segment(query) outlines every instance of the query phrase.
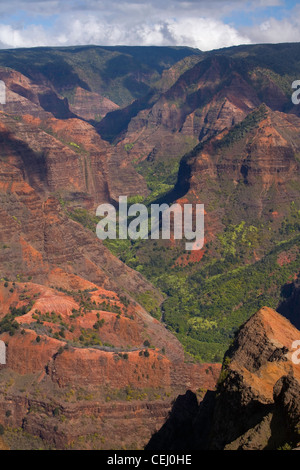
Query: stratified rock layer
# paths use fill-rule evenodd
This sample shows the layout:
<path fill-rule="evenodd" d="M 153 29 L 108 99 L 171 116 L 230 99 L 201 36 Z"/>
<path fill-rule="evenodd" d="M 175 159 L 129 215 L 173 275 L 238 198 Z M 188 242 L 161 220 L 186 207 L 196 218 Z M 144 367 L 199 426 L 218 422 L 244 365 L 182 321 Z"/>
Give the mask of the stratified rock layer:
<path fill-rule="evenodd" d="M 198 450 L 202 449 L 260 450 L 298 447 L 300 440 L 299 436 L 300 416 L 300 364 L 296 364 L 298 356 L 293 346 L 294 341 L 300 340 L 300 332 L 286 319 L 272 309 L 264 307 L 251 317 L 239 330 L 232 345 L 225 355 L 223 365 L 216 392 L 207 392 L 199 407 L 194 395 L 189 392 L 177 399 L 169 418 L 161 429 L 153 435 L 146 448 L 150 450 Z"/>

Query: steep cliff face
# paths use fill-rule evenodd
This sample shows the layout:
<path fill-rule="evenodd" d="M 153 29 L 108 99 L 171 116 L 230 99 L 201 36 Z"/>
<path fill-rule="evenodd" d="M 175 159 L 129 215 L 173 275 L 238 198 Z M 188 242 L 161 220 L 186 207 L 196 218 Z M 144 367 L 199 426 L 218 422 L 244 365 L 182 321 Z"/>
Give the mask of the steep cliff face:
<path fill-rule="evenodd" d="M 34 118 L 30 115 L 19 116 L 2 113 L 0 117 L 1 125 L 2 159 L 20 169 L 27 182 L 41 193 L 50 194 L 54 192 L 62 197 L 93 210 L 102 202 L 108 202 L 118 199 L 119 194 L 126 195 L 134 195 L 137 191 L 143 194 L 147 194 L 147 189 L 142 177 L 136 173 L 130 164 L 122 161 L 125 150 L 115 150 L 102 140 L 91 125 L 78 119 L 57 120 L 48 115 L 42 119 L 38 117 Z"/>
<path fill-rule="evenodd" d="M 293 279 L 300 248 L 285 236 L 298 230 L 299 202 L 299 118 L 292 114 L 282 75 L 252 57 L 247 63 L 238 52 L 191 56 L 192 51 L 170 50 L 169 64 L 184 56 L 183 61 L 161 76 L 167 62 L 159 61 L 154 50 L 151 67 L 140 60 L 142 51 L 134 49 L 76 48 L 64 50 L 35 51 L 35 63 L 26 63 L 32 52 L 0 53 L 0 62 L 11 67 L 15 59 L 17 71 L 2 66 L 0 77 L 7 85 L 7 104 L 0 109 L 0 338 L 7 343 L 7 366 L 1 367 L 0 420 L 8 431 L 18 426 L 25 441 L 29 434 L 42 437 L 43 445 L 61 448 L 140 448 L 162 426 L 177 394 L 192 390 L 178 400 L 164 429 L 156 435 L 159 449 L 198 448 L 276 448 L 287 443 L 297 445 L 299 368 L 291 362 L 291 344 L 299 332 L 269 308 L 260 310 L 240 331 L 224 362 L 218 395 L 213 393 L 221 365 L 188 361 L 178 340 L 159 322 L 148 314 L 133 298 L 146 297 L 159 306 L 163 296 L 138 272 L 133 271 L 112 255 L 86 226 L 93 229 L 95 208 L 101 202 L 116 202 L 119 195 L 148 196 L 150 187 L 156 195 L 175 183 L 179 161 L 182 157 L 177 184 L 169 199 L 180 203 L 199 202 L 206 204 L 206 242 L 217 242 L 206 251 L 216 257 L 199 272 L 194 268 L 203 257 L 203 252 L 181 256 L 174 243 L 169 265 L 158 282 L 170 296 L 164 304 L 164 318 L 192 353 L 209 354 L 209 361 L 218 360 L 219 349 L 242 319 L 248 318 L 249 289 L 256 305 L 261 304 L 261 295 L 271 295 L 283 276 L 276 268 L 291 265 L 282 282 Z M 242 270 L 262 257 L 276 245 L 267 262 L 270 271 L 258 264 L 257 272 Z M 162 259 L 160 246 L 155 245 L 149 256 L 154 271 Z M 9 443 L 18 448 L 18 437 L 9 435 Z M 199 406 L 194 391 L 200 396 L 209 390 Z M 296 289 L 290 295 L 294 306 L 298 299 Z M 287 295 L 287 309 L 295 316 Z M 253 281 L 245 286 L 247 272 Z M 277 243 L 285 239 L 286 251 Z M 177 266 L 184 267 L 177 279 Z M 134 258 L 147 265 L 142 256 Z M 110 145 L 100 135 L 115 143 Z"/>
<path fill-rule="evenodd" d="M 96 237 L 96 235 L 68 217 L 62 209 L 57 199 L 50 196 L 44 200 L 38 194 L 28 183 L 23 180 L 21 170 L 12 165 L 1 162 L 1 242 L 4 247 L 1 251 L 1 270 L 3 275 L 9 278 L 19 275 L 24 277 L 33 276 L 40 282 L 51 282 L 55 285 L 60 285 L 60 271 L 56 268 L 71 275 L 76 274 L 92 282 L 96 282 L 104 287 L 123 285 L 128 292 L 141 288 L 153 292 L 151 285 L 139 274 L 127 267 L 110 253 Z M 29 175 L 34 176 L 33 172 Z"/>
<path fill-rule="evenodd" d="M 214 393 L 208 392 L 198 407 L 194 396 L 190 394 L 179 397 L 168 420 L 158 433 L 154 435 L 147 446 L 149 450 L 160 449 L 227 449 L 252 450 L 275 449 L 286 446 L 296 447 L 300 442 L 299 434 L 300 412 L 299 392 L 300 388 L 300 367 L 293 359 L 293 342 L 300 338 L 300 332 L 286 319 L 272 309 L 264 307 L 251 317 L 239 330 L 232 345 L 225 355 L 217 389 Z M 187 433 L 181 432 L 182 423 Z"/>
<path fill-rule="evenodd" d="M 217 232 L 222 230 L 222 224 L 237 224 L 244 220 L 256 224 L 260 220 L 266 222 L 272 221 L 273 230 L 277 230 L 284 219 L 290 215 L 291 204 L 298 208 L 299 194 L 299 166 L 298 155 L 300 143 L 298 130 L 300 122 L 296 116 L 271 111 L 268 107 L 262 106 L 256 110 L 231 130 L 222 132 L 216 137 L 203 144 L 198 145 L 181 163 L 177 185 L 175 186 L 174 195 L 184 195 L 191 202 L 199 202 L 204 203 L 207 214 L 207 237 L 211 239 Z"/>
<path fill-rule="evenodd" d="M 31 79 L 19 72 L 5 67 L 0 67 L 0 79 L 6 84 L 6 105 L 1 104 L 0 109 L 5 112 L 19 116 L 27 114 L 37 117 L 46 117 L 51 113 L 56 117 L 61 119 L 76 117 L 69 109 L 68 101 L 57 93 L 49 81 L 40 77 L 36 81 Z"/>
<path fill-rule="evenodd" d="M 100 120 L 109 112 L 114 111 L 120 107 L 107 98 L 98 94 L 87 91 L 80 87 L 77 87 L 74 91 L 72 96 L 68 99 L 70 109 L 73 113 L 87 120 L 96 121 L 96 122 Z"/>
<path fill-rule="evenodd" d="M 129 153 L 130 159 L 142 161 L 148 158 L 151 163 L 156 162 L 170 160 L 176 161 L 196 143 L 214 135 L 225 128 L 229 128 L 236 123 L 240 122 L 248 113 L 261 103 L 256 92 L 247 82 L 239 70 L 239 66 L 229 59 L 220 57 L 201 60 L 182 74 L 168 90 L 163 93 L 150 94 L 148 99 L 133 104 L 129 107 L 118 113 L 118 120 L 125 124 L 119 128 L 124 132 L 119 137 L 122 141 L 121 145 L 129 145 L 134 143 Z M 97 126 L 101 135 L 105 136 L 114 134 L 112 115 L 105 119 Z M 128 116 L 132 115 L 128 124 Z"/>
<path fill-rule="evenodd" d="M 65 392 L 67 401 L 62 404 L 56 401 L 48 402 L 40 398 L 17 397 L 9 392 L 0 403 L 0 420 L 7 428 L 13 424 L 13 429 L 9 433 L 9 442 L 13 443 L 17 449 L 36 450 L 46 449 L 73 450 L 81 449 L 86 450 L 109 450 L 113 449 L 130 450 L 142 449 L 145 443 L 156 429 L 162 425 L 170 410 L 170 401 L 161 399 L 146 401 L 139 400 L 135 401 L 126 400 L 122 401 L 100 402 L 94 400 L 91 394 L 76 395 L 72 389 Z M 35 382 L 37 391 L 36 395 L 41 394 L 41 386 Z M 2 449 L 9 449 L 7 442 L 0 443 Z M 73 394 L 77 403 L 72 402 Z M 8 440 L 6 433 L 4 439 Z M 42 391 L 46 396 L 46 391 Z M 15 448 L 12 444 L 10 448 Z"/>
<path fill-rule="evenodd" d="M 18 119 L 4 112 L 1 119 L 0 197 L 1 201 L 0 234 L 1 285 L 0 290 L 0 336 L 7 346 L 7 364 L 1 367 L 0 418 L 6 429 L 12 426 L 20 427 L 19 437 L 6 433 L 9 445 L 14 448 L 30 446 L 29 435 L 42 437 L 42 446 L 87 448 L 142 447 L 165 418 L 177 393 L 187 389 L 214 388 L 220 365 L 184 363 L 184 352 L 181 344 L 160 322 L 152 317 L 133 299 L 137 294 L 150 296 L 159 305 L 162 295 L 138 273 L 129 268 L 109 252 L 93 233 L 68 217 L 68 210 L 79 204 L 92 209 L 95 203 L 112 199 L 113 189 L 104 190 L 109 186 L 109 145 L 103 142 L 90 125 L 78 119 L 59 120 L 50 116 L 36 117 L 27 114 Z M 79 426 L 83 414 L 87 416 L 86 427 Z M 116 422 L 120 431 L 115 434 Z M 88 406 L 81 401 L 93 402 Z"/>
<path fill-rule="evenodd" d="M 102 137 L 115 138 L 122 141 L 121 145 L 132 145 L 129 152 L 130 160 L 142 162 L 147 158 L 152 167 L 159 163 L 174 162 L 198 142 L 202 142 L 224 130 L 240 122 L 254 109 L 262 103 L 266 103 L 272 110 L 286 111 L 290 106 L 290 102 L 286 92 L 279 86 L 276 74 L 260 67 L 237 56 L 233 57 L 219 54 L 213 54 L 206 57 L 195 57 L 194 65 L 191 58 L 184 59 L 190 64 L 186 71 L 185 61 L 183 61 L 180 75 L 176 66 L 165 73 L 165 80 L 156 88 L 156 93 L 138 101 L 116 114 L 118 125 L 114 126 L 113 116 L 109 116 L 97 126 Z"/>
<path fill-rule="evenodd" d="M 95 448 L 99 449 L 124 448 L 142 448 L 152 435 L 164 422 L 175 396 L 189 388 L 196 392 L 199 388 L 214 389 L 221 366 L 217 364 L 199 364 L 185 363 L 181 345 L 158 321 L 152 318 L 139 306 L 128 299 L 65 272 L 63 278 L 73 284 L 73 290 L 49 288 L 32 282 L 3 282 L 0 289 L 1 314 L 0 319 L 0 339 L 6 343 L 6 365 L 0 366 L 0 422 L 7 428 L 18 429 L 17 435 L 7 430 L 4 437 L 12 448 L 34 447 L 34 438 L 39 437 L 41 446 L 47 448 Z"/>
<path fill-rule="evenodd" d="M 297 396 L 300 384 L 300 366 L 294 363 L 292 359 L 292 343 L 299 338 L 299 331 L 285 319 L 271 309 L 263 308 L 248 321 L 240 330 L 232 347 L 225 356 L 214 414 L 212 430 L 212 448 L 251 449 L 277 448 L 286 443 L 298 444 L 299 440 L 296 429 L 300 419 L 299 412 L 299 395 Z"/>

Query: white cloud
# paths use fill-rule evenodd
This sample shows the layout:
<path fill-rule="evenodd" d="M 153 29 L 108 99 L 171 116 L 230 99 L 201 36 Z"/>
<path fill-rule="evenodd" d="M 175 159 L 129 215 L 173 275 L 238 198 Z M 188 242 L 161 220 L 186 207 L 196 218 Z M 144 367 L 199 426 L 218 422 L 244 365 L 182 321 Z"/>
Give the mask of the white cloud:
<path fill-rule="evenodd" d="M 268 6 L 274 7 L 284 4 L 284 0 L 212 0 L 208 2 L 203 0 L 153 0 L 147 1 L 133 0 L 11 0 L 9 3 L 0 2 L 0 13 L 3 24 L 0 24 L 0 47 L 63 46 L 85 44 L 112 45 L 173 45 L 197 47 L 202 50 L 207 50 L 246 43 L 295 41 L 300 40 L 299 13 L 280 20 L 273 19 L 257 21 L 255 26 L 246 28 L 236 27 L 222 19 L 229 18 L 234 11 L 235 16 L 243 9 L 253 14 Z M 17 11 L 27 10 L 27 17 L 20 21 Z M 9 16 L 16 12 L 16 16 Z"/>
<path fill-rule="evenodd" d="M 174 43 L 181 45 L 189 45 L 204 50 L 215 49 L 234 45 L 251 43 L 250 42 L 249 38 L 245 35 L 240 34 L 236 29 L 217 20 L 210 18 L 195 18 L 189 19 L 171 22 L 168 26 L 169 31 L 174 39 Z"/>
<path fill-rule="evenodd" d="M 0 47 L 3 48 L 30 47 L 34 47 L 47 45 L 48 39 L 46 31 L 40 26 L 32 25 L 25 29 L 15 28 L 9 25 L 0 24 Z"/>
<path fill-rule="evenodd" d="M 298 14 L 288 19 L 287 18 L 279 20 L 272 18 L 257 25 L 251 28 L 245 28 L 244 33 L 251 38 L 251 41 L 255 43 L 265 43 L 292 42 L 296 42 L 300 41 L 300 20 L 299 15 L 300 11 L 298 11 Z"/>
<path fill-rule="evenodd" d="M 167 19 L 163 21 L 157 21 L 153 23 L 130 20 L 127 24 L 121 23 L 109 23 L 88 15 L 81 18 L 61 18 L 53 29 L 49 31 L 40 26 L 33 25 L 25 28 L 16 28 L 6 25 L 0 25 L 0 42 L 3 47 L 31 47 L 40 45 L 61 46 L 85 44 L 112 45 L 118 44 L 123 45 L 173 45 L 197 47 L 206 50 L 251 42 L 247 36 L 239 33 L 236 29 L 212 18 L 197 18 Z"/>

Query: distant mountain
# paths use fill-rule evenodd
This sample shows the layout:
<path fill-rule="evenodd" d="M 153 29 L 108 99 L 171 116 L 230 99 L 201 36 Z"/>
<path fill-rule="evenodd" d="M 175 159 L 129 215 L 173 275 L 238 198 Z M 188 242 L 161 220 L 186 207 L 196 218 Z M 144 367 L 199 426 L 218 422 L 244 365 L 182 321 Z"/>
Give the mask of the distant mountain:
<path fill-rule="evenodd" d="M 170 182 L 170 170 L 175 178 L 181 156 L 200 142 L 241 121 L 254 109 L 264 102 L 271 110 L 299 114 L 299 109 L 291 103 L 292 82 L 300 76 L 299 44 L 281 45 L 243 46 L 204 53 L 199 56 L 192 56 L 173 66 L 168 72 L 164 72 L 165 81 L 160 81 L 150 92 L 123 109 L 108 114 L 96 127 L 103 138 L 121 146 L 130 146 L 129 157 L 139 165 L 139 170 L 149 182 L 155 172 L 160 183 L 163 179 Z M 177 74 L 181 67 L 182 73 Z"/>
<path fill-rule="evenodd" d="M 204 203 L 206 212 L 205 225 L 206 242 L 204 250 L 187 254 L 181 244 L 151 243 L 137 243 L 128 251 L 118 250 L 122 259 L 140 271 L 168 295 L 163 307 L 164 320 L 179 336 L 188 351 L 201 357 L 219 358 L 220 345 L 227 342 L 240 322 L 264 304 L 276 307 L 280 296 L 280 286 L 299 273 L 299 229 L 300 225 L 299 162 L 300 108 L 292 104 L 292 82 L 300 76 L 299 44 L 241 46 L 208 52 L 198 57 L 185 59 L 164 72 L 164 77 L 147 96 L 118 111 L 110 113 L 96 126 L 101 136 L 114 144 L 116 150 L 127 148 L 127 159 L 144 178 L 151 192 L 145 201 Z M 260 279 L 263 273 L 273 272 L 273 288 Z M 182 63 L 182 74 L 177 73 Z"/>
<path fill-rule="evenodd" d="M 138 272 L 133 270 L 112 254 L 96 236 L 95 229 L 98 220 L 95 216 L 95 208 L 102 202 L 115 202 L 119 194 L 135 195 L 137 186 L 146 198 L 149 192 L 144 180 L 126 159 L 127 150 L 117 151 L 100 137 L 96 130 L 87 120 L 94 108 L 99 114 L 117 106 L 107 99 L 78 85 L 71 100 L 64 97 L 42 72 L 27 75 L 6 66 L 0 68 L 0 79 L 6 83 L 6 104 L 1 105 L 0 114 L 0 337 L 6 346 L 6 365 L 0 365 L 0 423 L 5 431 L 3 439 L 9 448 L 85 448 L 110 449 L 114 447 L 142 448 L 156 428 L 163 423 L 177 394 L 190 388 L 196 391 L 201 383 L 204 388 L 214 389 L 220 370 L 220 364 L 197 364 L 186 358 L 182 344 L 159 320 L 150 315 L 149 311 L 158 311 L 163 298 L 160 292 Z M 9 396 L 3 393 L 9 375 Z"/>
<path fill-rule="evenodd" d="M 264 305 L 276 308 L 280 299 L 281 286 L 299 273 L 300 185 L 299 176 L 300 120 L 296 115 L 274 111 L 262 104 L 249 114 L 238 124 L 199 144 L 181 159 L 177 182 L 172 190 L 160 198 L 160 202 L 203 203 L 205 208 L 205 247 L 199 251 L 187 252 L 181 242 L 141 241 L 130 247 L 129 253 L 121 250 L 121 258 L 133 268 L 138 265 L 141 272 L 167 295 L 163 308 L 163 320 L 176 332 L 188 351 L 204 359 L 218 360 L 220 350 L 228 344 L 236 328 L 251 314 Z"/>
<path fill-rule="evenodd" d="M 7 344 L 7 366 L 1 366 L 0 422 L 5 428 L 4 440 L 10 447 L 99 448 L 142 448 L 155 430 L 162 426 L 178 393 L 191 389 L 202 400 L 206 389 L 213 393 L 220 370 L 220 362 L 242 323 L 266 305 L 293 320 L 297 317 L 300 250 L 300 196 L 299 192 L 300 108 L 291 103 L 292 81 L 300 78 L 300 44 L 239 46 L 205 53 L 191 48 L 123 47 L 88 46 L 64 48 L 41 48 L 0 51 L 0 79 L 6 83 L 6 104 L 0 104 L 0 339 Z M 97 240 L 95 230 L 98 219 L 95 215 L 97 204 L 111 202 L 117 208 L 119 195 L 127 195 L 130 202 L 205 203 L 205 242 L 202 250 L 186 252 L 183 240 Z M 269 359 L 259 364 L 259 347 L 251 349 L 251 336 L 267 334 L 266 349 L 277 357 L 269 330 L 272 320 L 290 334 L 288 324 L 270 309 L 263 309 L 246 324 L 247 354 L 257 362 L 253 371 L 238 344 L 234 354 L 243 370 L 231 369 L 260 392 L 268 385 L 269 418 L 241 428 L 240 441 L 233 425 L 228 436 L 222 427 L 214 447 L 243 446 L 255 427 L 265 423 L 268 436 L 276 407 L 271 398 L 273 391 L 285 401 L 286 395 L 273 382 L 269 388 Z M 196 395 L 189 395 L 182 431 L 190 429 L 189 417 L 198 409 Z M 285 381 L 285 361 L 280 354 L 276 377 Z M 288 381 L 281 384 L 294 391 L 294 384 Z M 259 406 L 266 411 L 261 392 Z M 275 324 L 276 341 L 282 339 Z M 238 406 L 233 417 L 244 411 Z"/>
<path fill-rule="evenodd" d="M 132 47 L 122 46 L 116 47 L 84 46 L 72 47 L 41 47 L 29 49 L 0 50 L 0 66 L 8 67 L 21 73 L 36 82 L 51 84 L 55 91 L 68 98 L 72 96 L 78 86 L 85 90 L 99 94 L 109 99 L 118 105 L 123 106 L 144 95 L 149 91 L 152 83 L 160 78 L 162 72 L 183 58 L 188 56 L 201 54 L 200 50 L 184 47 Z"/>

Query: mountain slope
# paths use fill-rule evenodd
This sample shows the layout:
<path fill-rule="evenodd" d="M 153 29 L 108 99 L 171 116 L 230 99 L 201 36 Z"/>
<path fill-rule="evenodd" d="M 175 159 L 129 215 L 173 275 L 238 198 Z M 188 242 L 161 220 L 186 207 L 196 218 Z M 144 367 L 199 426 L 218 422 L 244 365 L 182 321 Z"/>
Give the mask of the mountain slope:
<path fill-rule="evenodd" d="M 198 364 L 185 360 L 182 345 L 165 327 L 134 300 L 138 295 L 152 298 L 157 305 L 163 300 L 161 294 L 138 273 L 128 267 L 110 253 L 91 231 L 72 219 L 54 194 L 50 182 L 59 183 L 58 175 L 65 177 L 65 186 L 75 184 L 76 173 L 73 162 L 67 175 L 60 169 L 55 177 L 49 178 L 55 167 L 55 159 L 51 161 L 53 145 L 60 157 L 56 164 L 65 165 L 60 156 L 76 162 L 79 157 L 47 133 L 30 124 L 36 118 L 23 116 L 22 121 L 15 121 L 11 115 L 1 115 L 2 140 L 0 168 L 0 266 L 0 338 L 7 346 L 7 364 L 0 367 L 0 419 L 6 431 L 4 437 L 10 448 L 35 448 L 35 437 L 40 436 L 39 448 L 99 448 L 126 447 L 141 448 L 150 437 L 149 433 L 165 418 L 178 391 L 191 388 L 196 391 L 199 387 L 214 388 L 220 365 Z M 52 120 L 58 132 L 68 132 L 69 121 Z M 70 201 L 76 201 L 76 195 L 69 193 Z M 82 426 L 82 415 L 87 416 L 85 426 Z M 45 159 L 39 157 L 39 152 L 46 152 Z M 114 428 L 117 423 L 119 430 L 117 436 Z M 46 150 L 50 138 L 52 147 Z"/>
<path fill-rule="evenodd" d="M 128 158 L 136 164 L 138 170 L 146 179 L 151 190 L 155 189 L 160 183 L 174 184 L 179 161 L 182 155 L 193 148 L 196 144 L 242 121 L 250 112 L 264 102 L 271 110 L 298 114 L 299 109 L 291 103 L 292 82 L 297 79 L 297 72 L 300 68 L 299 59 L 299 44 L 283 45 L 243 46 L 204 53 L 195 59 L 188 57 L 189 67 L 183 60 L 164 73 L 167 79 L 150 92 L 127 107 L 107 115 L 96 127 L 103 138 L 118 144 L 119 148 L 126 146 L 128 150 Z"/>
<path fill-rule="evenodd" d="M 210 390 L 201 407 L 207 407 L 206 422 L 210 420 L 215 386 L 224 353 L 241 324 L 264 305 L 274 308 L 283 300 L 283 307 L 293 319 L 296 287 L 286 291 L 299 275 L 299 165 L 300 145 L 298 108 L 292 106 L 290 84 L 299 70 L 299 45 L 244 46 L 205 53 L 185 48 L 82 47 L 0 51 L 0 77 L 7 85 L 7 104 L 0 107 L 0 197 L 1 201 L 0 236 L 0 335 L 7 344 L 8 364 L 1 369 L 0 418 L 5 426 L 5 437 L 11 448 L 31 446 L 35 436 L 41 436 L 40 446 L 59 448 L 141 448 L 166 418 L 174 398 L 189 389 L 202 398 L 204 389 Z M 281 402 L 290 431 L 278 440 L 280 446 L 285 438 L 296 444 L 293 421 L 298 405 L 289 399 L 298 393 L 298 385 L 284 375 L 293 369 L 274 348 L 274 339 L 285 347 L 292 334 L 286 323 L 273 312 L 265 308 L 245 325 L 247 343 L 237 347 L 235 370 L 261 398 L 259 408 L 272 413 L 242 428 L 220 429 L 213 447 L 247 447 L 247 439 L 255 446 L 253 435 L 262 427 L 272 439 L 273 412 Z M 95 208 L 104 201 L 116 204 L 120 195 L 133 197 L 130 201 L 194 203 L 205 203 L 205 247 L 200 251 L 186 252 L 183 242 L 153 240 L 100 242 L 95 235 Z M 191 427 L 190 418 L 197 410 L 196 396 L 188 393 L 181 434 Z M 251 350 L 250 338 L 261 337 L 260 344 L 277 360 L 259 362 L 260 348 Z M 258 369 L 249 366 L 247 356 L 256 358 Z M 272 330 L 272 321 L 281 327 Z"/>
<path fill-rule="evenodd" d="M 270 308 L 264 307 L 252 316 L 239 330 L 232 345 L 225 355 L 221 374 L 216 392 L 208 392 L 198 407 L 194 394 L 188 393 L 184 396 L 179 397 L 173 409 L 171 416 L 158 433 L 154 435 L 145 449 L 150 450 L 171 450 L 179 449 L 183 451 L 208 449 L 213 450 L 257 450 L 299 447 L 299 432 L 300 412 L 299 401 L 300 379 L 300 366 L 292 361 L 292 344 L 299 336 L 300 332 L 287 320 Z"/>
<path fill-rule="evenodd" d="M 162 71 L 184 57 L 201 53 L 196 49 L 171 47 L 121 47 L 79 46 L 63 48 L 39 47 L 30 49 L 4 50 L 0 51 L 0 65 L 16 70 L 34 81 L 52 85 L 57 92 L 67 97 L 78 87 L 103 96 L 122 106 L 129 104 L 132 100 L 144 95 L 149 89 L 151 82 L 160 78 Z"/>
<path fill-rule="evenodd" d="M 160 198 L 160 202 L 205 203 L 205 246 L 201 251 L 186 252 L 183 243 L 151 240 L 138 242 L 120 252 L 123 260 L 142 273 L 165 293 L 167 297 L 162 307 L 164 321 L 174 330 L 189 352 L 203 359 L 220 360 L 236 328 L 260 307 L 267 305 L 276 308 L 280 299 L 280 287 L 291 280 L 299 273 L 299 187 L 299 118 L 294 115 L 273 111 L 263 105 L 250 114 L 239 124 L 198 145 L 181 160 L 177 182 L 173 190 L 165 197 Z"/>

